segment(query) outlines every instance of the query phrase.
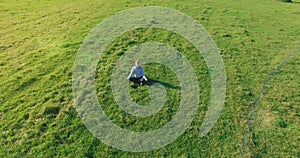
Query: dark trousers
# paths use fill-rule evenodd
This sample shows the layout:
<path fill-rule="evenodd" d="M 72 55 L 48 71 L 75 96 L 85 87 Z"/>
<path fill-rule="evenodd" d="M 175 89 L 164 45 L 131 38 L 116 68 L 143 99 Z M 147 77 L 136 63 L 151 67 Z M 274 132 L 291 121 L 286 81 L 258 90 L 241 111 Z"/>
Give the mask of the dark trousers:
<path fill-rule="evenodd" d="M 140 83 L 144 81 L 145 80 L 140 81 L 140 79 L 144 78 L 142 77 L 138 78 L 134 77 L 131 77 L 129 80 L 132 82 L 140 84 L 138 83 Z"/>

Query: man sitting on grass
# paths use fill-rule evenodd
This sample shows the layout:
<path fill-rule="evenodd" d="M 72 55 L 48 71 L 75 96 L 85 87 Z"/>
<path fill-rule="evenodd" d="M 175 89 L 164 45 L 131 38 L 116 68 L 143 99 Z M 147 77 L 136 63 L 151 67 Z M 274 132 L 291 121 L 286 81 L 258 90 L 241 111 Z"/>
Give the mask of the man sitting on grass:
<path fill-rule="evenodd" d="M 139 60 L 136 60 L 135 62 L 135 66 L 133 66 L 129 75 L 127 78 L 127 80 L 129 80 L 135 83 L 139 83 L 141 86 L 143 83 L 143 81 L 147 81 L 147 79 L 145 75 L 144 74 L 144 70 L 140 65 Z M 136 77 L 132 77 L 133 74 Z"/>

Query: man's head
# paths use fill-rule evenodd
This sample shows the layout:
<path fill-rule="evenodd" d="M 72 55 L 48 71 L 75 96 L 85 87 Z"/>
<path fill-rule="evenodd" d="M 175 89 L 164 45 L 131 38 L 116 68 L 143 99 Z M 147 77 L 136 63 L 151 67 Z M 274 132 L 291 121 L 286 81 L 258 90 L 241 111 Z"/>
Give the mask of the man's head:
<path fill-rule="evenodd" d="M 140 66 L 140 64 L 139 60 L 137 60 L 136 59 L 135 64 L 136 67 Z"/>

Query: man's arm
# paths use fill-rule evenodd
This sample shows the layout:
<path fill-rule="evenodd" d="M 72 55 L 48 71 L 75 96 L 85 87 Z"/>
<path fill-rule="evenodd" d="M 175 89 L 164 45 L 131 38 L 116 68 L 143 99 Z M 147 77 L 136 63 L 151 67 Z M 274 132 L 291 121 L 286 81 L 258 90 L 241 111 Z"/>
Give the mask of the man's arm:
<path fill-rule="evenodd" d="M 148 80 L 145 75 L 144 77 L 143 75 L 143 78 L 146 82 Z"/>
<path fill-rule="evenodd" d="M 147 81 L 148 79 L 146 77 L 144 73 L 144 69 L 142 67 L 142 75 L 144 80 Z"/>
<path fill-rule="evenodd" d="M 131 77 L 133 73 L 134 69 L 134 67 L 132 67 L 131 71 L 128 77 L 127 78 L 128 81 Z"/>

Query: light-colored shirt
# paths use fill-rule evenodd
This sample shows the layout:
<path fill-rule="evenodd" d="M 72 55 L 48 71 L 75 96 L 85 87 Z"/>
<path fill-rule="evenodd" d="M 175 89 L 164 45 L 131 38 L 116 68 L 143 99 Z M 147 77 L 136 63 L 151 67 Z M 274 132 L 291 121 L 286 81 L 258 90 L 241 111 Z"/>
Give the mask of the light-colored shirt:
<path fill-rule="evenodd" d="M 137 66 L 133 66 L 129 75 L 127 78 L 127 79 L 131 79 L 129 78 L 133 76 L 131 75 L 135 75 L 136 78 L 139 78 L 144 77 L 144 71 L 142 67 L 141 66 L 135 67 Z"/>

